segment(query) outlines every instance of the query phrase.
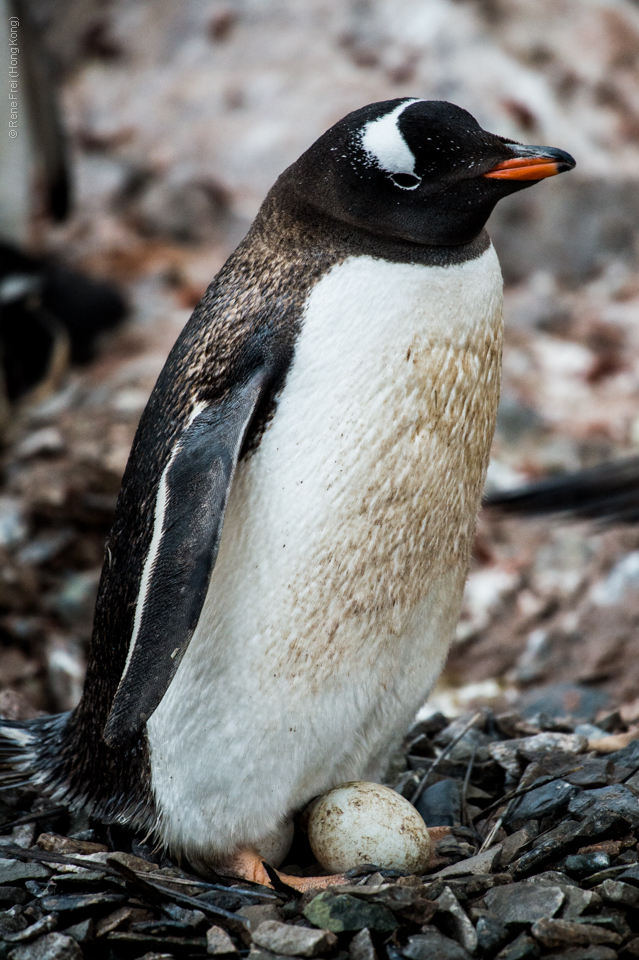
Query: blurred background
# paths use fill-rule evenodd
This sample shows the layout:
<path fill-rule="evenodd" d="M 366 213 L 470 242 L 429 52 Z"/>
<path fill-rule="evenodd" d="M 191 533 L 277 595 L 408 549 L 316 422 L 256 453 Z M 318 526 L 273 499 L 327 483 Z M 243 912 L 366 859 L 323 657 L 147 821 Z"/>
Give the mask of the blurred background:
<path fill-rule="evenodd" d="M 0 98 L 0 337 L 2 349 L 0 503 L 0 714 L 17 717 L 75 706 L 81 691 L 86 650 L 104 547 L 135 426 L 170 347 L 209 282 L 245 232 L 276 176 L 337 119 L 368 102 L 404 96 L 451 100 L 469 110 L 485 128 L 520 141 L 561 147 L 576 156 L 577 170 L 501 202 L 489 225 L 506 279 L 506 338 L 503 397 L 489 480 L 495 490 L 639 451 L 639 4 L 629 0 L 217 0 L 2 0 L 0 64 L 4 84 L 17 61 L 17 137 L 9 136 L 13 114 L 9 98 Z M 456 645 L 430 707 L 458 713 L 477 703 L 588 717 L 617 706 L 628 720 L 639 714 L 639 531 L 548 520 L 507 519 L 483 514 Z"/>

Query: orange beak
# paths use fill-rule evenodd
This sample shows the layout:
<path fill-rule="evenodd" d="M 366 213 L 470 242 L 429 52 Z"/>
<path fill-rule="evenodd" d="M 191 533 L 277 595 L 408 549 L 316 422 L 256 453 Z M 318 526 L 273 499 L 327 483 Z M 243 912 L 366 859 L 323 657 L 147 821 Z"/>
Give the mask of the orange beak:
<path fill-rule="evenodd" d="M 575 162 L 571 155 L 561 150 L 545 147 L 535 147 L 523 145 L 513 144 L 512 149 L 517 155 L 501 162 L 487 172 L 483 176 L 490 179 L 498 179 L 520 181 L 536 181 L 559 174 L 574 167 Z"/>
<path fill-rule="evenodd" d="M 556 175 L 566 170 L 566 165 L 555 161 L 551 161 L 546 158 L 513 158 L 500 163 L 491 170 L 484 174 L 484 177 L 494 179 L 505 179 L 527 181 L 539 180 Z"/>

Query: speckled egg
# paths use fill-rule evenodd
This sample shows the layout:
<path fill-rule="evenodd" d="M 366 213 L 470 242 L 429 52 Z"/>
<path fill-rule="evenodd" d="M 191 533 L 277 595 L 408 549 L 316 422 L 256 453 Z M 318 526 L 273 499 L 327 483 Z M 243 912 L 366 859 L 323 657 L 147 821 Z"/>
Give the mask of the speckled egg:
<path fill-rule="evenodd" d="M 390 788 L 371 782 L 357 781 L 342 784 L 330 790 L 316 802 L 309 819 L 309 841 L 314 854 L 321 866 L 332 873 L 339 873 L 366 863 L 416 874 L 423 873 L 429 863 L 430 839 L 424 822 L 418 812 L 407 800 Z"/>

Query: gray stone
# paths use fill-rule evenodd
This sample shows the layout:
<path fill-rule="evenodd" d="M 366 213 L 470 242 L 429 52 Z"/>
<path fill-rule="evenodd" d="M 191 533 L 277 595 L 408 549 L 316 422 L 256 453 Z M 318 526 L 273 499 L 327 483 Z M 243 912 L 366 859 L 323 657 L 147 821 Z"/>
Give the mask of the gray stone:
<path fill-rule="evenodd" d="M 62 932 L 66 935 L 73 938 L 77 943 L 84 943 L 92 939 L 95 926 L 93 919 L 89 918 L 71 926 L 63 931 Z"/>
<path fill-rule="evenodd" d="M 503 886 L 495 887 L 487 892 L 484 899 L 490 915 L 504 923 L 533 923 L 542 918 L 552 917 L 560 908 L 564 901 L 564 894 L 559 887 L 532 884 L 525 882 L 521 882 Z"/>
<path fill-rule="evenodd" d="M 7 960 L 83 960 L 83 954 L 78 944 L 70 937 L 57 933 L 50 933 L 32 943 L 19 946 L 10 951 Z"/>
<path fill-rule="evenodd" d="M 481 916 L 477 919 L 476 930 L 479 950 L 482 956 L 486 955 L 491 956 L 502 946 L 506 943 L 511 935 L 510 931 L 507 925 L 496 919 L 489 916 Z"/>
<path fill-rule="evenodd" d="M 490 745 L 489 752 L 491 756 L 505 771 L 507 775 L 506 784 L 516 782 L 519 780 L 522 767 L 518 754 L 517 747 L 519 741 L 515 740 L 499 742 Z"/>
<path fill-rule="evenodd" d="M 621 882 L 625 882 L 634 885 L 639 886 L 639 864 L 629 867 L 621 873 L 619 874 L 618 878 Z"/>
<path fill-rule="evenodd" d="M 263 921 L 252 934 L 253 942 L 260 947 L 285 956 L 316 957 L 335 948 L 337 944 L 337 938 L 334 933 L 327 929 L 311 929 L 306 927 L 290 925 L 276 921 Z"/>
<path fill-rule="evenodd" d="M 164 906 L 165 912 L 174 920 L 183 924 L 187 927 L 196 928 L 206 922 L 206 916 L 202 911 L 189 909 L 180 906 L 176 904 L 168 903 Z"/>
<path fill-rule="evenodd" d="M 40 902 L 43 910 L 59 913 L 71 912 L 116 903 L 121 903 L 127 899 L 127 895 L 123 893 L 109 892 L 96 892 L 96 893 L 77 895 L 72 894 L 43 897 Z"/>
<path fill-rule="evenodd" d="M 470 960 L 471 954 L 460 945 L 442 934 L 434 928 L 427 928 L 424 932 L 409 938 L 407 944 L 401 950 L 402 954 L 410 960 L 453 960 Z"/>
<path fill-rule="evenodd" d="M 378 960 L 369 930 L 365 927 L 353 937 L 349 946 L 349 960 Z"/>
<path fill-rule="evenodd" d="M 50 877 L 53 871 L 36 862 L 28 862 L 24 863 L 16 860 L 2 858 L 0 861 L 0 884 L 10 883 L 16 881 Z"/>
<path fill-rule="evenodd" d="M 471 875 L 484 875 L 490 873 L 497 858 L 501 851 L 501 844 L 497 844 L 482 853 L 450 865 L 429 876 L 428 880 L 461 877 Z"/>
<path fill-rule="evenodd" d="M 239 957 L 239 952 L 237 948 L 226 931 L 218 926 L 212 926 L 207 932 L 207 954 L 218 957 L 235 958 Z"/>
<path fill-rule="evenodd" d="M 452 826 L 461 822 L 461 800 L 458 780 L 444 779 L 426 788 L 423 792 L 416 803 L 416 808 L 424 820 L 427 826 L 431 827 L 438 826 Z"/>
<path fill-rule="evenodd" d="M 477 934 L 471 922 L 448 885 L 435 901 L 438 907 L 438 923 L 444 928 L 444 932 L 448 934 L 472 955 L 476 951 L 478 942 Z"/>
<path fill-rule="evenodd" d="M 570 784 L 563 780 L 559 779 L 541 785 L 531 790 L 516 803 L 504 820 L 505 825 L 513 825 L 522 824 L 530 820 L 541 820 L 546 817 L 559 815 L 567 806 L 570 800 L 578 794 L 579 788 Z"/>
<path fill-rule="evenodd" d="M 262 922 L 270 920 L 277 921 L 281 920 L 281 916 L 277 907 L 275 904 L 256 904 L 243 907 L 236 911 L 238 916 L 245 918 L 248 923 L 249 929 L 252 933 Z"/>
<path fill-rule="evenodd" d="M 549 756 L 555 757 L 560 752 L 575 755 L 583 753 L 588 749 L 588 739 L 582 735 L 545 732 L 537 735 L 518 741 L 518 750 L 520 755 L 531 761 L 537 761 Z"/>
<path fill-rule="evenodd" d="M 539 869 L 539 865 L 551 858 L 555 859 L 562 855 L 573 839 L 583 831 L 583 824 L 572 820 L 568 820 L 561 823 L 547 833 L 533 842 L 533 848 L 522 855 L 511 867 L 513 878 L 518 879 Z"/>
<path fill-rule="evenodd" d="M 633 792 L 621 784 L 617 784 L 591 790 L 583 791 L 571 800 L 568 807 L 570 813 L 580 818 L 588 815 L 593 807 L 606 813 L 624 819 L 634 828 L 639 827 L 639 802 Z"/>
<path fill-rule="evenodd" d="M 564 868 L 569 875 L 574 877 L 581 878 L 606 869 L 611 866 L 611 861 L 609 856 L 604 852 L 594 852 L 586 854 L 569 855 L 564 862 Z"/>
<path fill-rule="evenodd" d="M 602 905 L 602 901 L 598 894 L 591 890 L 583 890 L 579 887 L 563 886 L 561 888 L 564 893 L 565 899 L 562 914 L 562 919 L 571 920 L 578 918 L 587 910 L 594 910 Z"/>
<path fill-rule="evenodd" d="M 525 846 L 539 834 L 539 828 L 537 822 L 533 820 L 506 838 L 501 844 L 502 848 L 498 860 L 495 865 L 501 869 L 507 866 L 515 860 Z"/>
<path fill-rule="evenodd" d="M 9 886 L 0 886 L 0 905 L 4 906 L 11 905 L 23 904 L 34 898 L 28 891 L 19 887 Z"/>
<path fill-rule="evenodd" d="M 54 914 L 47 914 L 31 925 L 17 932 L 5 934 L 4 938 L 7 942 L 14 943 L 28 943 L 43 935 L 52 931 L 57 927 L 58 917 Z"/>
<path fill-rule="evenodd" d="M 599 945 L 590 945 L 587 947 L 574 947 L 563 950 L 559 953 L 545 954 L 544 960 L 617 960 L 618 954 L 616 950 L 610 947 Z"/>
<path fill-rule="evenodd" d="M 253 946 L 248 953 L 247 960 L 295 960 L 295 958 L 285 958 L 283 955 L 275 954 L 257 947 Z"/>
<path fill-rule="evenodd" d="M 594 788 L 607 785 L 621 781 L 630 772 L 627 768 L 613 763 L 608 759 L 602 757 L 584 761 L 580 764 L 580 768 L 563 776 L 566 781 L 577 786 Z"/>
<path fill-rule="evenodd" d="M 347 931 L 356 931 L 366 928 L 370 930 L 391 931 L 399 925 L 389 908 L 381 904 L 365 902 L 347 894 L 334 894 L 326 890 L 314 898 L 303 911 L 304 916 L 316 927 L 336 933 Z"/>
<path fill-rule="evenodd" d="M 636 908 L 639 907 L 639 888 L 616 880 L 607 879 L 595 890 L 606 902 L 618 904 L 628 907 Z"/>
<path fill-rule="evenodd" d="M 527 878 L 526 882 L 531 883 L 539 883 L 554 886 L 559 886 L 562 890 L 565 887 L 578 887 L 578 883 L 564 874 L 554 870 L 547 870 Z"/>
<path fill-rule="evenodd" d="M 546 948 L 553 948 L 565 946 L 579 946 L 603 944 L 619 945 L 622 941 L 622 937 L 616 933 L 591 924 L 571 922 L 559 919 L 543 918 L 533 924 L 531 930 L 532 935 Z"/>
<path fill-rule="evenodd" d="M 4 938 L 10 934 L 21 931 L 28 926 L 28 920 L 23 916 L 21 906 L 17 905 L 7 910 L 0 912 L 0 938 Z"/>
<path fill-rule="evenodd" d="M 525 933 L 521 933 L 516 939 L 501 950 L 495 960 L 530 960 L 539 956 L 540 952 L 537 943 L 529 936 Z"/>

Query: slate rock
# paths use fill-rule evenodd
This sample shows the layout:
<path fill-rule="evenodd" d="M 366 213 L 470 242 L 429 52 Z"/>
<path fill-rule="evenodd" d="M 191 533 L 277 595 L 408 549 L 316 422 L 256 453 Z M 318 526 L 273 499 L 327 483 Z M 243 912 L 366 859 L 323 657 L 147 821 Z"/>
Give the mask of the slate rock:
<path fill-rule="evenodd" d="M 90 941 L 93 937 L 95 926 L 94 920 L 91 917 L 69 927 L 62 932 L 67 936 L 71 937 L 77 942 L 81 944 Z"/>
<path fill-rule="evenodd" d="M 573 920 L 579 918 L 586 910 L 593 911 L 597 909 L 602 905 L 602 901 L 599 895 L 591 890 L 584 890 L 578 887 L 560 885 L 565 897 L 562 913 L 562 918 L 566 920 Z"/>
<path fill-rule="evenodd" d="M 472 924 L 448 885 L 435 902 L 438 908 L 437 915 L 437 925 L 442 927 L 444 932 L 450 936 L 472 955 L 477 948 L 477 934 Z"/>
<path fill-rule="evenodd" d="M 639 768 L 639 740 L 634 740 L 623 748 L 608 755 L 607 759 L 612 762 L 629 768 L 634 769 Z"/>
<path fill-rule="evenodd" d="M 324 953 L 332 951 L 337 945 L 337 937 L 330 930 L 310 929 L 306 927 L 290 925 L 276 921 L 263 921 L 252 934 L 253 942 L 258 946 L 284 956 L 316 957 Z"/>
<path fill-rule="evenodd" d="M 252 947 L 247 956 L 246 960 L 293 960 L 293 958 L 285 958 L 281 955 L 275 954 L 257 947 Z"/>
<path fill-rule="evenodd" d="M 545 954 L 543 960 L 617 960 L 618 954 L 613 948 L 601 945 L 590 945 L 587 947 L 574 947 L 563 950 L 559 953 Z"/>
<path fill-rule="evenodd" d="M 506 867 L 516 859 L 524 847 L 534 840 L 539 833 L 539 829 L 537 821 L 531 820 L 520 829 L 508 836 L 501 844 L 502 848 L 498 859 L 495 865 L 502 869 Z"/>
<path fill-rule="evenodd" d="M 47 914 L 29 926 L 17 932 L 5 934 L 4 939 L 10 943 L 29 943 L 41 936 L 52 931 L 56 928 L 58 921 L 57 915 L 53 914 Z"/>
<path fill-rule="evenodd" d="M 23 904 L 32 899 L 32 894 L 20 887 L 8 886 L 0 886 L 0 906 L 5 907 L 19 904 Z"/>
<path fill-rule="evenodd" d="M 42 865 L 36 862 L 28 862 L 24 863 L 16 860 L 0 858 L 0 884 L 9 884 L 16 881 L 50 877 L 53 871 Z"/>
<path fill-rule="evenodd" d="M 639 863 L 638 865 L 629 867 L 621 873 L 618 876 L 619 881 L 631 884 L 639 887 Z"/>
<path fill-rule="evenodd" d="M 365 902 L 347 894 L 335 894 L 325 891 L 314 898 L 303 910 L 304 916 L 316 927 L 336 933 L 347 931 L 356 931 L 366 928 L 370 930 L 389 931 L 393 930 L 398 926 L 398 922 L 388 908 L 382 904 Z"/>
<path fill-rule="evenodd" d="M 532 884 L 524 882 L 495 887 L 487 892 L 484 899 L 490 916 L 506 924 L 515 923 L 527 924 L 532 923 L 542 918 L 552 917 L 560 908 L 565 900 L 564 895 L 559 887 Z"/>
<path fill-rule="evenodd" d="M 427 826 L 431 827 L 438 826 L 452 826 L 461 823 L 461 802 L 459 781 L 450 779 L 444 779 L 426 788 L 417 801 L 416 808 L 424 820 Z"/>
<path fill-rule="evenodd" d="M 21 931 L 28 926 L 28 922 L 27 918 L 23 916 L 21 907 L 17 905 L 0 913 L 0 938 L 3 938 L 10 934 Z"/>
<path fill-rule="evenodd" d="M 584 877 L 605 869 L 611 866 L 611 861 L 609 856 L 602 852 L 592 852 L 594 853 L 570 855 L 564 860 L 564 868 L 569 875 L 578 878 Z"/>
<path fill-rule="evenodd" d="M 473 875 L 477 876 L 490 874 L 494 864 L 501 852 L 501 844 L 497 844 L 482 853 L 450 865 L 441 869 L 431 876 L 438 879 L 440 878 L 444 879 Z"/>
<path fill-rule="evenodd" d="M 74 939 L 59 933 L 50 933 L 32 943 L 20 945 L 9 952 L 7 960 L 83 960 L 83 955 L 81 949 Z"/>
<path fill-rule="evenodd" d="M 535 922 L 531 928 L 532 935 L 546 948 L 553 948 L 565 946 L 579 946 L 603 944 L 617 945 L 622 942 L 622 938 L 619 934 L 592 924 L 578 923 L 552 918 L 543 918 Z"/>
<path fill-rule="evenodd" d="M 540 956 L 540 951 L 538 946 L 534 939 L 525 933 L 521 933 L 517 938 L 501 950 L 497 955 L 496 960 L 531 960 Z"/>
<path fill-rule="evenodd" d="M 490 756 L 506 771 L 506 785 L 519 781 L 522 767 L 517 748 L 519 741 L 513 740 L 494 743 L 489 747 Z"/>
<path fill-rule="evenodd" d="M 636 796 L 622 784 L 617 784 L 591 790 L 583 791 L 571 800 L 568 806 L 569 813 L 579 818 L 586 817 L 594 807 L 608 814 L 624 820 L 633 828 L 639 827 L 639 803 Z"/>
<path fill-rule="evenodd" d="M 583 754 L 588 748 L 588 739 L 582 735 L 559 733 L 546 732 L 518 741 L 518 752 L 529 761 L 538 761 L 550 756 L 555 757 L 560 752 L 575 755 Z"/>
<path fill-rule="evenodd" d="M 476 929 L 478 944 L 481 954 L 491 956 L 507 942 L 511 935 L 508 926 L 498 919 L 488 916 L 482 916 L 477 920 Z"/>
<path fill-rule="evenodd" d="M 237 948 L 226 931 L 218 926 L 212 926 L 207 932 L 207 954 L 221 958 L 239 958 L 239 952 Z"/>
<path fill-rule="evenodd" d="M 521 856 L 511 867 L 512 873 L 515 879 L 529 874 L 538 869 L 540 864 L 552 858 L 559 858 L 575 838 L 582 833 L 584 824 L 573 820 L 567 820 L 559 824 L 550 831 L 533 842 L 533 848 Z"/>
<path fill-rule="evenodd" d="M 378 960 L 377 955 L 372 940 L 370 932 L 366 927 L 355 935 L 351 941 L 349 947 L 349 960 Z"/>
<path fill-rule="evenodd" d="M 619 782 L 631 772 L 628 768 L 615 764 L 607 758 L 593 758 L 580 764 L 581 768 L 565 775 L 564 779 L 571 784 L 584 788 L 593 788 Z"/>
<path fill-rule="evenodd" d="M 639 906 L 639 889 L 629 884 L 610 879 L 606 879 L 597 889 L 597 893 L 607 902 L 637 909 Z"/>
<path fill-rule="evenodd" d="M 549 782 L 531 790 L 516 803 L 504 820 L 505 825 L 513 825 L 531 820 L 540 820 L 549 816 L 558 815 L 564 811 L 568 804 L 579 792 L 579 788 L 560 779 Z"/>
<path fill-rule="evenodd" d="M 410 937 L 406 945 L 401 949 L 401 953 L 409 960 L 452 960 L 470 960 L 471 954 L 459 944 L 445 936 L 433 928 L 427 928 L 423 933 Z"/>
<path fill-rule="evenodd" d="M 66 894 L 44 897 L 41 901 L 41 908 L 49 912 L 64 913 L 104 906 L 108 908 L 112 903 L 121 903 L 127 899 L 127 894 L 106 891 L 79 895 Z"/>
<path fill-rule="evenodd" d="M 271 903 L 267 904 L 254 904 L 242 907 L 237 911 L 237 915 L 244 918 L 248 923 L 249 929 L 251 932 L 259 926 L 262 922 L 270 920 L 277 921 L 282 920 L 279 911 L 276 905 Z"/>

